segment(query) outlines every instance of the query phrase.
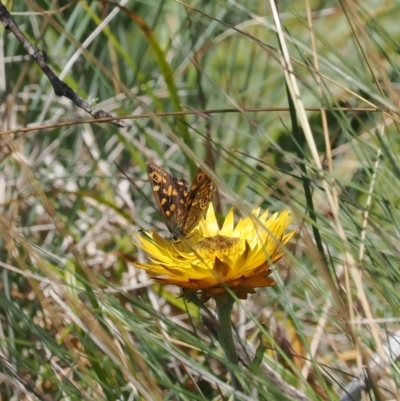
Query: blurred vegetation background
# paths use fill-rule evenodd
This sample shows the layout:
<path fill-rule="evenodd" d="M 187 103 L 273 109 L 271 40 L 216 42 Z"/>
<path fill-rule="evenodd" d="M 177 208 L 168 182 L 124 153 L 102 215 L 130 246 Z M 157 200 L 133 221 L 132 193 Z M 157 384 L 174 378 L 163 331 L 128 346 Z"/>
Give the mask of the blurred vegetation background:
<path fill-rule="evenodd" d="M 210 161 L 219 190 L 214 202 L 222 220 L 232 206 L 239 217 L 255 206 L 274 211 L 291 208 L 299 232 L 273 274 L 278 285 L 260 291 L 235 306 L 234 323 L 240 343 L 261 351 L 262 368 L 249 370 L 244 361 L 237 373 L 245 385 L 243 394 L 236 393 L 237 400 L 345 400 L 348 383 L 365 375 L 370 382 L 367 399 L 399 399 L 396 336 L 400 309 L 399 238 L 400 228 L 399 107 L 399 77 L 400 9 L 397 2 L 280 1 L 275 16 L 273 3 L 254 1 L 143 1 L 121 0 L 118 4 L 105 1 L 14 1 L 12 16 L 27 39 L 47 54 L 49 66 L 80 96 L 114 116 L 126 117 L 126 128 L 91 121 L 92 117 L 63 97 L 57 97 L 45 75 L 9 30 L 0 29 L 0 92 L 1 96 L 0 175 L 0 259 L 1 275 L 0 308 L 0 392 L 2 400 L 229 400 L 233 395 L 227 377 L 227 363 L 209 325 L 195 305 L 180 298 L 178 288 L 158 286 L 128 262 L 145 258 L 134 245 L 133 233 L 146 228 L 169 235 L 153 200 L 144 164 L 150 158 L 175 175 L 190 180 L 200 161 Z M 294 74 L 287 77 L 288 62 Z"/>

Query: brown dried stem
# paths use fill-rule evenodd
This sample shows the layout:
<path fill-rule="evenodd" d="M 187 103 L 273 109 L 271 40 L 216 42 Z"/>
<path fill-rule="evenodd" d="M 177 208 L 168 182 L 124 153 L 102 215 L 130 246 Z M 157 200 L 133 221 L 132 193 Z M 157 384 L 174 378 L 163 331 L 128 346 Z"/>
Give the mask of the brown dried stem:
<path fill-rule="evenodd" d="M 91 106 L 91 104 L 81 97 L 66 84 L 58 78 L 47 62 L 47 57 L 45 51 L 40 50 L 31 43 L 21 31 L 4 5 L 0 1 L 0 20 L 6 28 L 10 30 L 21 43 L 30 56 L 37 62 L 40 68 L 48 78 L 57 96 L 64 96 L 71 100 L 74 104 L 87 112 L 96 119 L 101 118 L 113 117 L 110 114 L 101 109 L 97 109 Z M 126 122 L 119 120 L 110 120 L 111 123 L 119 127 L 126 127 Z"/>

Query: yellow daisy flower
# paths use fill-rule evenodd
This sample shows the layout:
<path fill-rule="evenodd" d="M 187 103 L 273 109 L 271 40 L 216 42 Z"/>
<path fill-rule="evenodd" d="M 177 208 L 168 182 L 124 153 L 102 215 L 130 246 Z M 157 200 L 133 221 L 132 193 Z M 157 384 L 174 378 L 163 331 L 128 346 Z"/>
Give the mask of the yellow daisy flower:
<path fill-rule="evenodd" d="M 145 269 L 157 282 L 176 285 L 190 292 L 201 292 L 203 302 L 211 297 L 225 293 L 227 287 L 242 299 L 246 299 L 248 293 L 255 293 L 254 288 L 274 285 L 275 281 L 269 277 L 272 264 L 281 259 L 284 254 L 283 246 L 293 237 L 295 231 L 284 234 L 292 218 L 291 212 L 287 210 L 269 216 L 269 212 L 265 211 L 260 216 L 260 209 L 253 210 L 252 215 L 240 219 L 235 227 L 233 209 L 229 212 L 221 229 L 218 225 L 212 204 L 210 204 L 206 216 L 202 218 L 197 228 L 193 230 L 189 238 L 178 242 L 172 242 L 153 232 L 145 232 L 142 236 L 137 235 L 140 248 L 150 255 L 150 263 L 144 263 L 134 262 L 135 266 Z"/>

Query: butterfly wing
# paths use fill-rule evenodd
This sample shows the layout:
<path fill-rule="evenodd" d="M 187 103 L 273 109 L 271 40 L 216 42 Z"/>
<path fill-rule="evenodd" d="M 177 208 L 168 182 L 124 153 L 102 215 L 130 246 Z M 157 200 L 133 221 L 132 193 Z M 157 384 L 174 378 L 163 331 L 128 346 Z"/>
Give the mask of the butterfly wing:
<path fill-rule="evenodd" d="M 152 186 L 154 196 L 159 208 L 165 219 L 166 224 L 171 233 L 175 236 L 182 236 L 183 232 L 182 228 L 186 218 L 187 208 L 187 201 L 189 194 L 187 182 L 184 179 L 173 177 L 161 167 L 148 160 L 146 163 L 146 168 L 149 179 Z"/>
<path fill-rule="evenodd" d="M 215 184 L 209 175 L 199 167 L 199 168 L 195 176 L 186 202 L 187 204 L 187 210 L 182 230 L 183 235 L 189 234 L 198 224 L 206 209 L 212 200 L 215 190 Z M 206 164 L 211 167 L 207 162 Z"/>

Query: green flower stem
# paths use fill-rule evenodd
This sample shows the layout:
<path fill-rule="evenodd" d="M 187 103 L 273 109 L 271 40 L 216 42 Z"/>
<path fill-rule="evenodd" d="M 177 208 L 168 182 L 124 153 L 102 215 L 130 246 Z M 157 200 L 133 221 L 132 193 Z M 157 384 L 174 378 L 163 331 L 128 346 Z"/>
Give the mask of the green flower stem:
<path fill-rule="evenodd" d="M 228 368 L 230 372 L 232 381 L 232 385 L 236 390 L 241 390 L 240 384 L 235 375 L 231 369 L 232 365 L 238 366 L 238 359 L 232 335 L 231 314 L 234 303 L 234 299 L 229 295 L 223 295 L 215 298 L 217 308 L 217 312 L 219 321 L 218 328 L 218 339 L 220 344 L 224 351 L 229 363 Z"/>

